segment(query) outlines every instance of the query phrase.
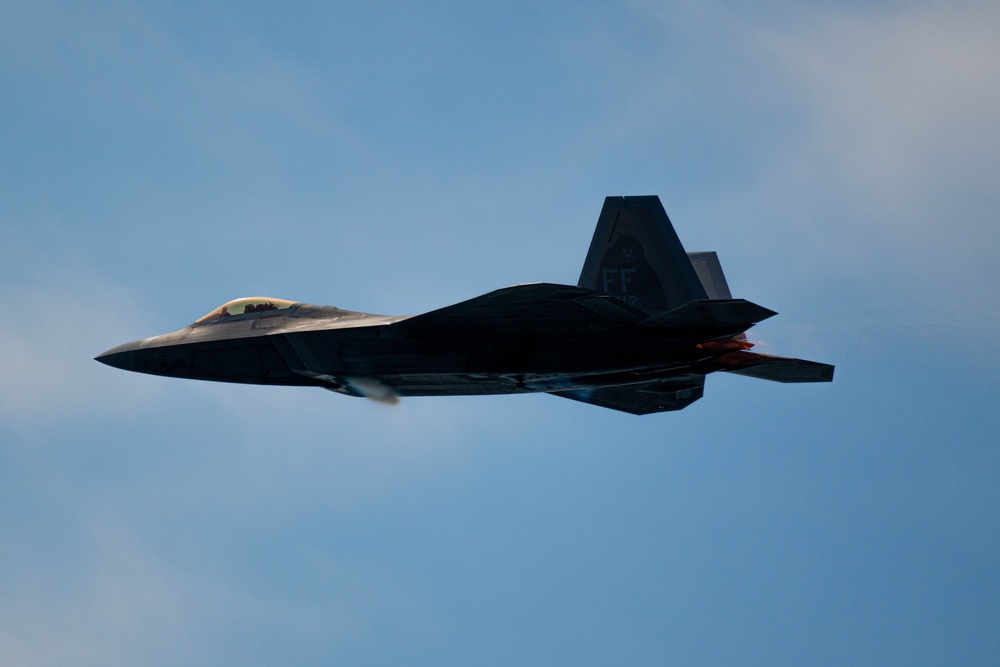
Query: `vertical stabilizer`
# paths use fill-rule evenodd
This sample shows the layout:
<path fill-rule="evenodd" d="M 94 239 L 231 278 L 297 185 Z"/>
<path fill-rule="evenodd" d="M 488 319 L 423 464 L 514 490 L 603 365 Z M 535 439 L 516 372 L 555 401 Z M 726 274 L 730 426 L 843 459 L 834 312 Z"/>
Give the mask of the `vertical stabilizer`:
<path fill-rule="evenodd" d="M 694 300 L 703 300 L 709 298 L 705 288 L 673 228 L 658 196 L 607 197 L 577 286 L 614 296 L 650 315 L 673 309 Z"/>
<path fill-rule="evenodd" d="M 691 262 L 709 298 L 713 300 L 729 300 L 733 298 L 716 251 L 696 252 L 688 253 Z M 745 332 L 735 337 L 746 340 Z"/>
<path fill-rule="evenodd" d="M 733 299 L 716 252 L 694 252 L 687 254 L 707 294 L 709 299 Z"/>

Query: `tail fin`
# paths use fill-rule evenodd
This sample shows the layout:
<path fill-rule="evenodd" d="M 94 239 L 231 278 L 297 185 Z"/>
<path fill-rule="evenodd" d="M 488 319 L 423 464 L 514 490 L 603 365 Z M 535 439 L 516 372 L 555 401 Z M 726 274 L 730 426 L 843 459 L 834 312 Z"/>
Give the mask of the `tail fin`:
<path fill-rule="evenodd" d="M 648 314 L 652 315 L 674 309 L 691 301 L 709 299 L 708 294 L 672 226 L 658 196 L 606 197 L 578 286 L 614 296 Z"/>
<path fill-rule="evenodd" d="M 692 252 L 687 254 L 701 283 L 705 289 L 709 299 L 733 299 L 716 251 L 708 252 Z"/>
<path fill-rule="evenodd" d="M 708 295 L 710 300 L 732 300 L 732 295 L 716 252 L 710 251 L 708 252 L 693 252 L 687 253 L 698 276 Z M 744 331 L 735 337 L 742 339 L 747 339 Z"/>

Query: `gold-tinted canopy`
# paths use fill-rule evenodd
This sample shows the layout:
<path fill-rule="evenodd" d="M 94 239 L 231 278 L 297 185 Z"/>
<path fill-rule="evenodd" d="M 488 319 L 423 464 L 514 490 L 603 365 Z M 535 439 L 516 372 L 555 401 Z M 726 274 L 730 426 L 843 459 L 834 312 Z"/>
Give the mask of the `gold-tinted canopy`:
<path fill-rule="evenodd" d="M 214 320 L 224 320 L 229 317 L 247 314 L 286 310 L 298 302 L 288 300 L 265 297 L 246 297 L 230 301 L 200 318 L 194 324 L 198 324 Z"/>

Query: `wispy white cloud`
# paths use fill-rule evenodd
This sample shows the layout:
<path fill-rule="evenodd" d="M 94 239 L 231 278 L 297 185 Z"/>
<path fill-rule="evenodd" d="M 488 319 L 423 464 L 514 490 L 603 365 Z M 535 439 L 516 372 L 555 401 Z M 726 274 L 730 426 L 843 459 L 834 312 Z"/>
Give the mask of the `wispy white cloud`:
<path fill-rule="evenodd" d="M 891 12 L 830 12 L 813 14 L 792 32 L 768 32 L 761 39 L 780 56 L 805 95 L 808 127 L 800 145 L 780 168 L 765 176 L 764 192 L 780 193 L 802 219 L 785 218 L 785 232 L 798 242 L 809 236 L 816 263 L 832 278 L 837 271 L 849 271 L 863 285 L 894 290 L 893 302 L 908 301 L 916 307 L 902 321 L 920 330 L 936 318 L 945 330 L 980 342 L 985 332 L 999 325 L 1000 295 L 988 287 L 1000 279 L 1000 196 L 995 188 L 1000 166 L 1000 48 L 995 37 L 1000 28 L 1000 11 L 994 3 L 954 4 L 907 7 Z M 802 222 L 810 217 L 822 221 L 823 228 Z"/>
<path fill-rule="evenodd" d="M 718 49 L 691 76 L 714 77 L 714 88 L 731 87 L 711 97 L 715 105 L 730 106 L 712 113 L 736 115 L 724 128 L 745 127 L 748 144 L 733 149 L 745 153 L 743 173 L 714 195 L 705 192 L 707 217 L 714 232 L 729 231 L 721 243 L 739 251 L 723 253 L 745 263 L 738 273 L 778 290 L 825 289 L 856 305 L 843 307 L 858 313 L 858 302 L 881 301 L 890 307 L 896 327 L 938 331 L 981 342 L 985 332 L 1000 325 L 1000 293 L 987 287 L 1000 280 L 1000 198 L 995 185 L 1000 163 L 1000 47 L 995 37 L 1000 28 L 1000 12 L 994 4 L 974 2 L 948 5 L 928 4 L 856 9 L 829 7 L 794 11 L 779 7 L 753 13 L 716 5 L 712 9 L 648 10 L 668 31 L 683 23 L 700 35 L 714 34 Z M 648 93 L 653 108 L 666 104 L 665 85 Z"/>
<path fill-rule="evenodd" d="M 175 13 L 148 5 L 112 2 L 95 7 L 75 8 L 59 3 L 12 3 L 1 11 L 0 47 L 9 57 L 3 72 L 15 82 L 30 83 L 33 93 L 47 95 L 57 111 L 71 111 L 75 118 L 124 130 L 150 124 L 186 140 L 209 140 L 209 148 L 223 141 L 230 150 L 238 148 L 237 136 L 254 128 L 254 135 L 291 123 L 319 137 L 357 138 L 332 112 L 329 82 L 321 78 L 319 69 L 301 64 L 289 51 L 271 48 L 256 41 L 252 32 L 228 22 L 209 35 L 201 32 L 198 13 Z"/>
<path fill-rule="evenodd" d="M 312 545 L 281 549 L 296 566 L 296 571 L 280 579 L 284 587 L 267 578 L 248 583 L 243 573 L 224 572 L 219 561 L 208 557 L 193 560 L 154 546 L 145 523 L 128 522 L 103 508 L 88 519 L 77 505 L 84 530 L 75 538 L 59 540 L 59 558 L 39 557 L 14 540 L 7 540 L 1 561 L 5 594 L 0 602 L 0 650 L 5 664 L 44 667 L 62 665 L 205 664 L 237 655 L 258 659 L 279 652 L 289 655 L 320 654 L 333 658 L 372 649 L 379 619 L 394 618 L 403 625 L 422 624 L 419 598 L 381 576 L 377 569 L 355 561 L 338 559 Z M 241 565 L 252 573 L 255 565 L 242 559 Z"/>
<path fill-rule="evenodd" d="M 87 418 L 117 410 L 108 400 L 110 396 L 133 409 L 151 405 L 155 397 L 155 388 L 130 377 L 115 377 L 93 358 L 100 353 L 139 335 L 152 335 L 155 319 L 149 307 L 133 291 L 111 282 L 83 266 L 53 263 L 32 272 L 32 276 L 8 276 L 0 284 L 8 306 L 6 316 L 0 320 L 0 364 L 4 369 L 3 381 L 0 385 L 0 416 L 10 425 L 29 430 L 44 429 L 48 423 Z"/>
<path fill-rule="evenodd" d="M 859 210 L 879 213 L 878 223 L 893 225 L 892 231 L 901 235 L 901 242 L 941 244 L 944 229 L 961 237 L 966 233 L 994 233 L 996 226 L 969 216 L 963 201 L 997 203 L 994 178 L 1000 168 L 1000 131 L 995 119 L 1000 116 L 1000 46 L 994 36 L 1000 27 L 1000 9 L 993 3 L 908 6 L 890 14 L 873 10 L 857 13 L 837 11 L 813 15 L 794 31 L 764 36 L 794 74 L 809 103 L 811 149 L 818 152 L 845 194 Z M 963 216 L 944 220 L 933 217 L 953 210 Z"/>

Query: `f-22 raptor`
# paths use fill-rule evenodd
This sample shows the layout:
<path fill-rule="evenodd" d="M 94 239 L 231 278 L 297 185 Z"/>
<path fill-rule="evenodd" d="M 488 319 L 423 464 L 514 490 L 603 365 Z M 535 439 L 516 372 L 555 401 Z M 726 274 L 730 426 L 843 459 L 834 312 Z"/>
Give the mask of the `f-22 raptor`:
<path fill-rule="evenodd" d="M 657 196 L 607 197 L 577 286 L 543 283 L 514 285 L 416 316 L 383 316 L 273 298 L 255 297 L 233 300 L 175 332 L 127 343 L 99 355 L 96 360 L 121 369 L 164 376 L 239 383 L 320 387 L 343 394 L 393 403 L 399 396 L 430 396 L 544 393 L 638 415 L 679 410 L 702 397 L 706 374 L 721 371 L 781 382 L 830 382 L 834 375 L 833 365 L 754 353 L 745 331 L 777 313 L 743 299 L 733 299 L 715 252 L 686 253 Z"/>

